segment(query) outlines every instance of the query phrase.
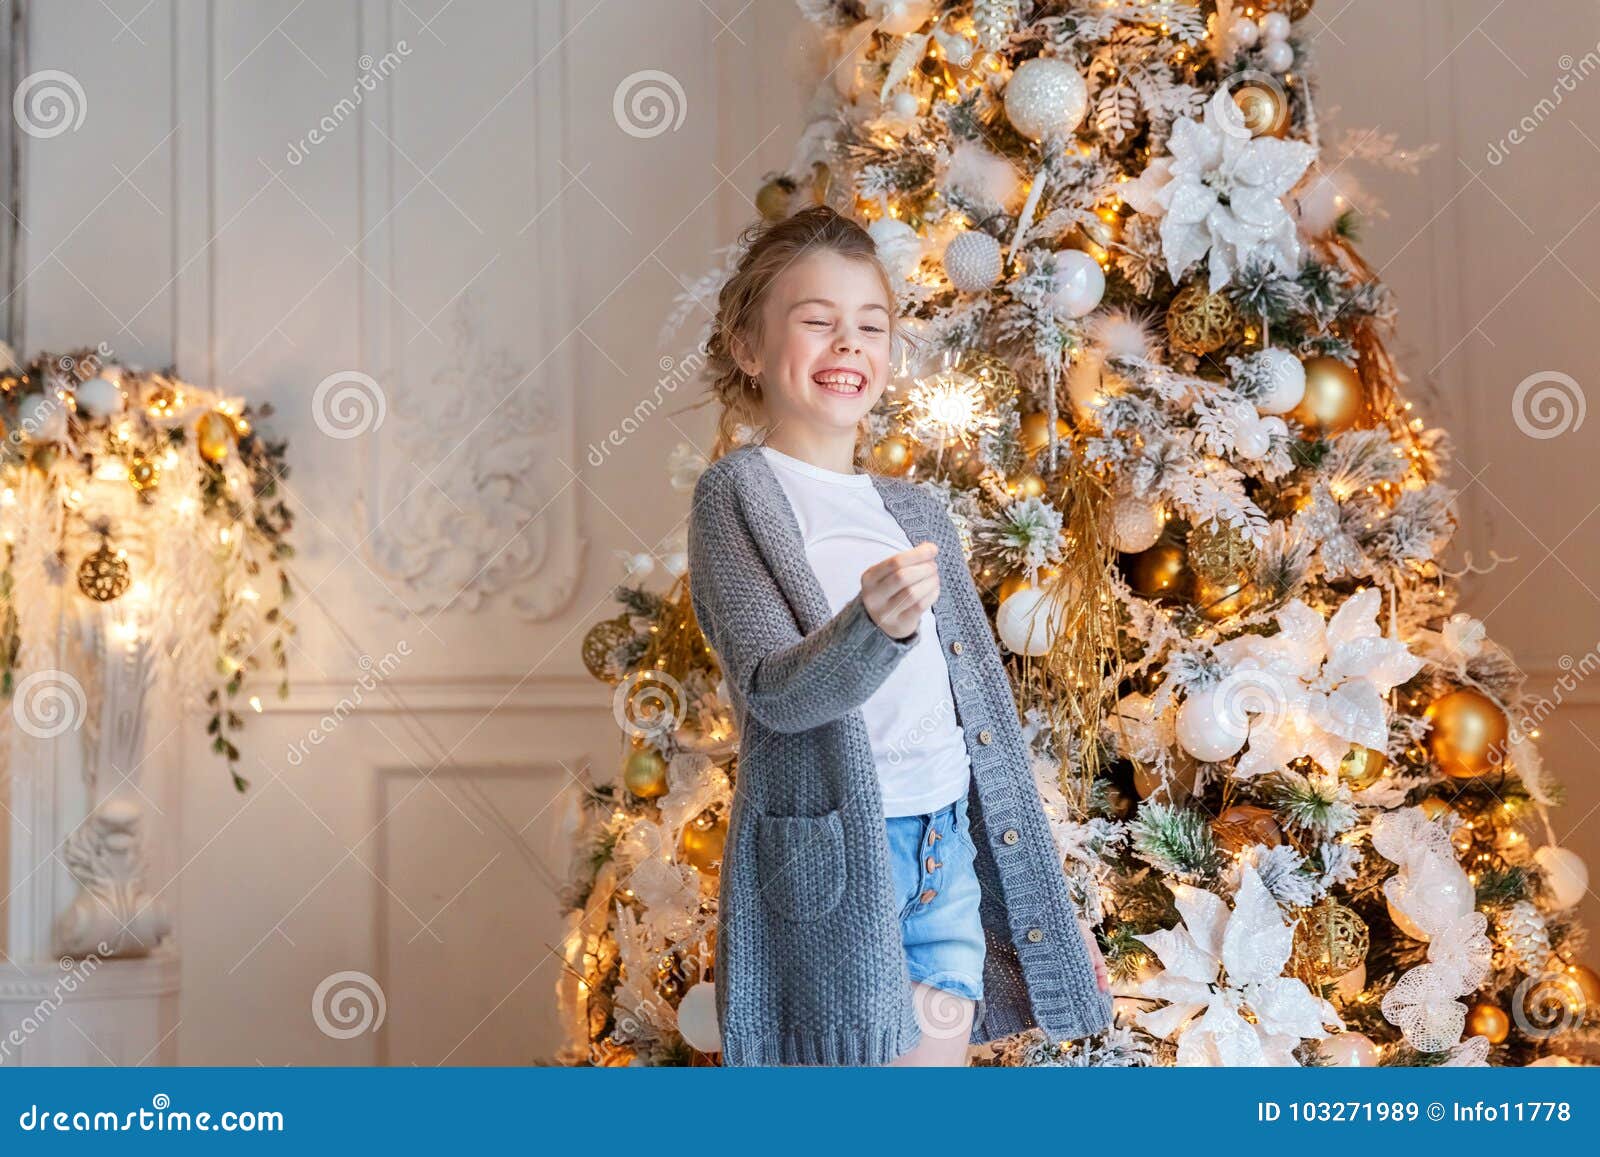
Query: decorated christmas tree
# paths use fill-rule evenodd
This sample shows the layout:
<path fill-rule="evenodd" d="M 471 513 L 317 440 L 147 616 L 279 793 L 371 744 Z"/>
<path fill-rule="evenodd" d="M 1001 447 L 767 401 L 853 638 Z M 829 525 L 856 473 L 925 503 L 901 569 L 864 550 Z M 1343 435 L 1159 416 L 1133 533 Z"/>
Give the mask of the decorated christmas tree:
<path fill-rule="evenodd" d="M 1040 0 L 799 0 L 833 56 L 790 166 L 759 190 L 757 210 L 773 219 L 820 200 L 869 224 L 909 327 L 896 378 L 873 414 L 873 469 L 917 480 L 947 504 L 1004 649 L 1040 789 L 1075 897 L 1095 926 L 1116 983 L 1117 1023 L 1106 1035 L 1061 1045 L 1022 1033 L 975 1059 L 1001 1065 L 1515 1065 L 1582 1063 L 1600 1031 L 1600 979 L 1583 962 L 1586 865 L 1555 840 L 1548 813 L 1562 798 L 1535 745 L 1550 704 L 1528 694 L 1513 659 L 1465 612 L 1443 558 L 1456 525 L 1446 435 L 1415 414 L 1386 343 L 1394 320 L 1390 296 L 1352 244 L 1362 207 L 1339 172 L 1348 152 L 1322 137 L 1305 18 L 1313 0 Z M 592 629 L 583 649 L 590 671 L 614 685 L 625 750 L 618 785 L 594 788 L 580 825 L 561 993 L 575 1064 L 714 1064 L 717 1036 L 712 998 L 717 870 L 739 746 L 731 706 L 691 610 L 680 542 L 664 552 L 665 590 L 652 590 L 653 558 L 630 559 L 620 614 Z M 739 252 L 734 246 L 684 297 L 672 325 L 704 313 Z M 669 468 L 686 496 L 707 459 L 684 446 Z M 1365 157 L 1406 169 L 1420 157 L 1366 135 Z"/>

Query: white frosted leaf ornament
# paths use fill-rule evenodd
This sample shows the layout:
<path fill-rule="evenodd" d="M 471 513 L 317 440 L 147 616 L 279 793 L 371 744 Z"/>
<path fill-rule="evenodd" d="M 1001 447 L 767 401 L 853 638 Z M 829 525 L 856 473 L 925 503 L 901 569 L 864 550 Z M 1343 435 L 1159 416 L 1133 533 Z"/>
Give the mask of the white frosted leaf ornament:
<path fill-rule="evenodd" d="M 1206 973 L 1184 973 L 1205 980 L 1214 980 L 1222 956 L 1224 934 L 1230 918 L 1230 912 L 1225 902 L 1213 892 L 1186 884 L 1169 883 L 1169 888 L 1174 894 L 1174 903 L 1179 912 L 1192 943 L 1210 958 L 1210 971 Z"/>
<path fill-rule="evenodd" d="M 1400 1028 L 1406 1040 L 1421 1052 L 1439 1052 L 1448 1049 L 1459 1041 L 1465 1025 L 1466 1007 L 1456 1000 L 1453 985 L 1459 980 L 1453 970 L 1429 963 L 1410 969 L 1383 998 L 1381 1008 L 1386 1020 Z"/>
<path fill-rule="evenodd" d="M 1326 1035 L 1323 1026 L 1325 1022 L 1343 1027 L 1342 1020 L 1327 1001 L 1313 995 L 1303 981 L 1297 978 L 1279 976 L 1253 984 L 1246 991 L 1247 1000 L 1262 1026 L 1270 1028 L 1275 1035 L 1291 1036 L 1294 1040 L 1320 1038 Z"/>
<path fill-rule="evenodd" d="M 1293 929 L 1285 923 L 1277 903 L 1252 866 L 1246 864 L 1241 868 L 1239 889 L 1235 899 L 1233 914 L 1227 925 L 1223 940 L 1222 960 L 1230 986 L 1239 987 L 1251 982 L 1279 977 L 1292 951 Z"/>

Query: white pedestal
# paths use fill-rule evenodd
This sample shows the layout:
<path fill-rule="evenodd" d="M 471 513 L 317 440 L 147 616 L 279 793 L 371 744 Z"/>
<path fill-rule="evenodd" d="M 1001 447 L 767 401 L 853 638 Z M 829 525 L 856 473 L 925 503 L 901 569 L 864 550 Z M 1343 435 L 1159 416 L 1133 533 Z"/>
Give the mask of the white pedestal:
<path fill-rule="evenodd" d="M 180 967 L 177 951 L 167 948 L 142 959 L 89 959 L 0 966 L 0 1068 L 22 1066 L 176 1065 Z"/>

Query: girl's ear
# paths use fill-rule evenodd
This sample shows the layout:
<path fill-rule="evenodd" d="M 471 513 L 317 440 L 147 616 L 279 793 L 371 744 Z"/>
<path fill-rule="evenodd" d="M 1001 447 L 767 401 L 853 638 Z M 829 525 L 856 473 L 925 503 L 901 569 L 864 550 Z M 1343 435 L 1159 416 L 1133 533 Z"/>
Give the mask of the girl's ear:
<path fill-rule="evenodd" d="M 730 351 L 737 365 L 744 373 L 753 378 L 758 376 L 760 368 L 760 362 L 754 355 L 750 345 L 742 334 L 736 334 L 731 337 L 729 344 Z"/>

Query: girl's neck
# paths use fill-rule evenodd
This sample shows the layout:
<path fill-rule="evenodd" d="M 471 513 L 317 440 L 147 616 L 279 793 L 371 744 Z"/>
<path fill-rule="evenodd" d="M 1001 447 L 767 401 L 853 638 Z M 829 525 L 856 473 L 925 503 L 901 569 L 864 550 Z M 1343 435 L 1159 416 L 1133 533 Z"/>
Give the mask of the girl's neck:
<path fill-rule="evenodd" d="M 856 441 L 853 430 L 846 439 L 830 434 L 820 434 L 787 426 L 781 426 L 769 433 L 763 440 L 764 444 L 781 453 L 819 467 L 844 474 L 858 474 L 854 461 Z"/>

